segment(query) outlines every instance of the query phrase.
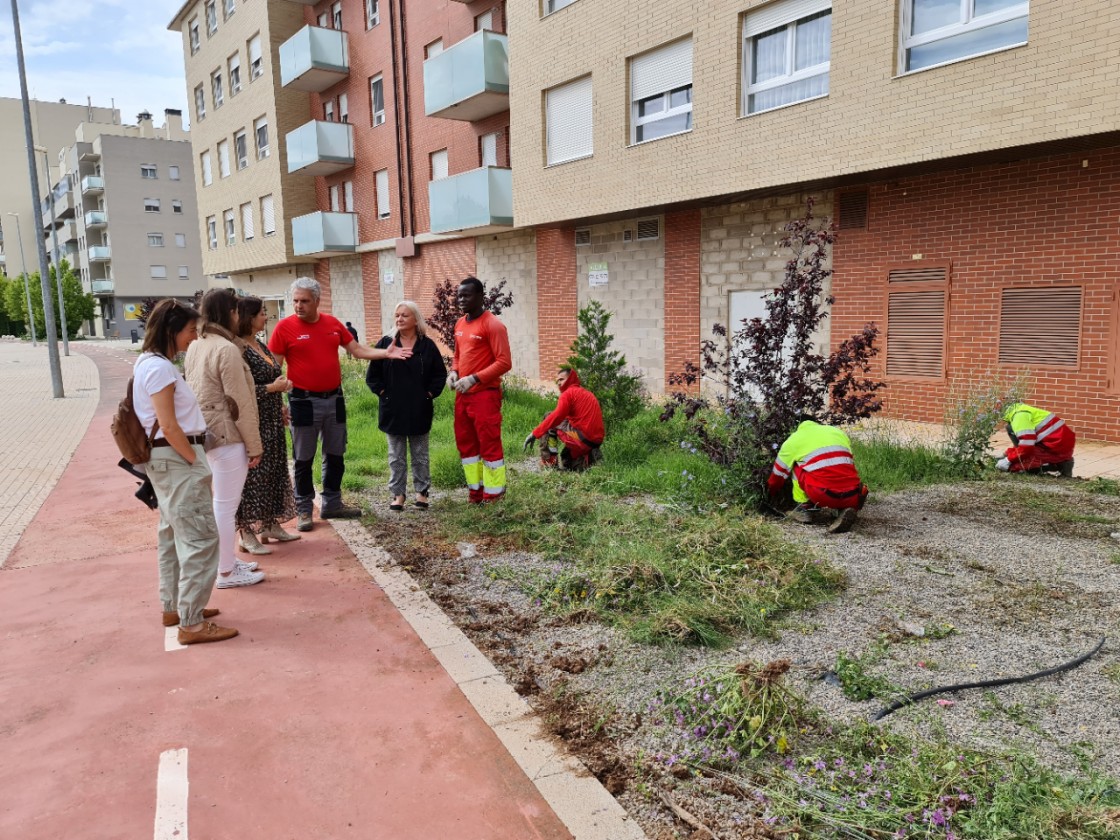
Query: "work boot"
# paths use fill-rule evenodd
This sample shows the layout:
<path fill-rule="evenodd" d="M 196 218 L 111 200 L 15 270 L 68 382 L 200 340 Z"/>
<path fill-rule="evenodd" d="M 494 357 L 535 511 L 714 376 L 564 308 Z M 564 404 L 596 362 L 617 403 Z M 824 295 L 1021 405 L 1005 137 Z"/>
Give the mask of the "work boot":
<path fill-rule="evenodd" d="M 816 505 L 808 502 L 798 504 L 788 515 L 791 519 L 803 524 L 812 524 L 820 522 L 822 517 L 827 512 Z"/>
<path fill-rule="evenodd" d="M 321 511 L 320 516 L 321 519 L 349 519 L 360 518 L 362 515 L 362 510 L 358 507 L 341 503 L 336 506 Z"/>
<path fill-rule="evenodd" d="M 311 513 L 299 513 L 297 520 L 297 530 L 301 532 L 308 532 L 312 530 L 313 522 Z"/>
<path fill-rule="evenodd" d="M 857 520 L 858 514 L 856 508 L 846 508 L 840 512 L 839 516 L 829 525 L 828 530 L 832 534 L 846 533 L 851 529 Z"/>
<path fill-rule="evenodd" d="M 1069 478 L 1073 478 L 1073 471 L 1075 463 L 1074 459 L 1071 458 L 1067 460 L 1054 465 L 1057 470 L 1060 477 Z"/>

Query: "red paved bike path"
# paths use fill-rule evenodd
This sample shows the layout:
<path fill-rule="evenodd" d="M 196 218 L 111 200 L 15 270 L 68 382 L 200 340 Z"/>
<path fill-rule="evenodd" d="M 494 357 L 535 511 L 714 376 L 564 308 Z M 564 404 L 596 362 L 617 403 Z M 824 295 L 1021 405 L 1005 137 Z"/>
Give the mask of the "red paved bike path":
<path fill-rule="evenodd" d="M 215 590 L 210 603 L 223 611 L 218 621 L 240 629 L 238 639 L 165 652 L 155 557 L 156 516 L 131 497 L 134 482 L 118 468 L 107 421 L 129 375 L 131 358 L 90 351 L 102 377 L 99 410 L 60 480 L 0 572 L 0 838 L 27 840 L 153 837 L 159 756 L 164 750 L 188 749 L 190 839 L 314 838 L 485 840 L 572 837 L 487 726 L 333 530 L 319 521 L 313 532 L 261 559 L 269 580 L 247 589 Z"/>

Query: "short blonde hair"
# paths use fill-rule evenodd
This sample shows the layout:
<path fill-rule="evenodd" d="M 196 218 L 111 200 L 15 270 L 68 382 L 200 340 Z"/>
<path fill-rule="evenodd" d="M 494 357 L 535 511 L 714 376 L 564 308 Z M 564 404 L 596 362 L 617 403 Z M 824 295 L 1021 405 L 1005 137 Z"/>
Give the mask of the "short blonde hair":
<path fill-rule="evenodd" d="M 413 300 L 403 300 L 394 305 L 394 317 L 397 310 L 403 306 L 409 309 L 415 318 L 416 324 L 416 329 L 418 337 L 426 337 L 427 327 L 426 321 L 422 315 L 418 306 Z M 399 331 L 395 324 L 390 334 L 395 341 L 399 336 Z"/>

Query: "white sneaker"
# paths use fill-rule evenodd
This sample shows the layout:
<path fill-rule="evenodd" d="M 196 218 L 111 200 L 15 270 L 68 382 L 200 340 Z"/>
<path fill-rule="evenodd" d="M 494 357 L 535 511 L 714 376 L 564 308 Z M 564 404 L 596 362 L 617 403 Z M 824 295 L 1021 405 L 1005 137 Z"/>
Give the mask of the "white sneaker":
<path fill-rule="evenodd" d="M 234 571 L 225 576 L 219 574 L 217 580 L 217 588 L 221 589 L 246 586 L 257 584 L 265 579 L 265 573 L 257 571 L 249 571 L 235 567 Z"/>
<path fill-rule="evenodd" d="M 235 561 L 235 568 L 242 571 L 251 572 L 258 570 L 259 564 L 255 561 L 248 562 L 237 559 Z"/>

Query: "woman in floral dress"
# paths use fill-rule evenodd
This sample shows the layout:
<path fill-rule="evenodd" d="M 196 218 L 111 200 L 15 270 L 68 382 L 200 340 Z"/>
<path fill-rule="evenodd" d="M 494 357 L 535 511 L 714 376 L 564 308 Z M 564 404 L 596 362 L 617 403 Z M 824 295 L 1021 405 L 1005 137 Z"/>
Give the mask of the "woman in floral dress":
<path fill-rule="evenodd" d="M 255 554 L 270 554 L 272 550 L 260 544 L 271 539 L 282 542 L 301 539 L 299 535 L 285 532 L 279 524 L 295 517 L 294 494 L 288 467 L 285 430 L 286 420 L 282 396 L 291 387 L 266 345 L 256 337 L 264 328 L 268 317 L 260 298 L 250 296 L 239 299 L 239 333 L 245 344 L 244 357 L 253 376 L 257 398 L 263 453 L 260 465 L 250 472 L 245 484 L 236 519 L 242 550 Z"/>

